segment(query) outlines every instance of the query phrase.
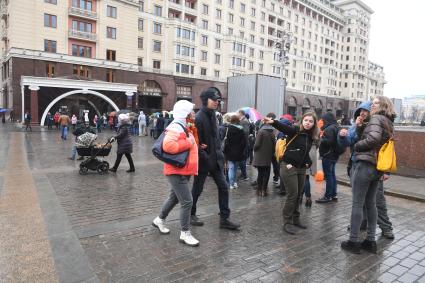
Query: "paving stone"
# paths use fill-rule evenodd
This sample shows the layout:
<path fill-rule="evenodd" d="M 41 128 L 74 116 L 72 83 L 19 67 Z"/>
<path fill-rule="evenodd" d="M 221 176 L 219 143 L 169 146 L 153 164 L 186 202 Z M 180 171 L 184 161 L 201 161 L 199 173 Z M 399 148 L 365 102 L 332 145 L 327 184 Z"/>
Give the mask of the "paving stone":
<path fill-rule="evenodd" d="M 416 252 L 414 253 L 410 255 L 409 254 L 409 258 L 414 259 L 412 260 L 420 261 L 425 259 L 425 255 L 424 253 Z"/>
<path fill-rule="evenodd" d="M 425 267 L 418 265 L 414 266 L 411 270 L 410 268 L 409 273 L 413 274 L 419 277 L 421 277 L 425 275 Z"/>
<path fill-rule="evenodd" d="M 398 276 L 388 272 L 387 272 L 383 274 L 378 278 L 378 280 L 379 282 L 388 283 L 392 282 L 396 280 Z"/>
<path fill-rule="evenodd" d="M 408 268 L 401 266 L 398 265 L 388 270 L 388 272 L 389 272 L 395 275 L 400 276 L 404 274 L 404 273 L 408 271 Z"/>
<path fill-rule="evenodd" d="M 419 277 L 410 273 L 405 273 L 404 275 L 398 278 L 399 281 L 405 283 L 412 283 L 416 281 Z"/>
<path fill-rule="evenodd" d="M 403 260 L 399 263 L 402 266 L 409 268 L 411 268 L 417 264 L 418 262 L 409 258 L 407 258 Z"/>

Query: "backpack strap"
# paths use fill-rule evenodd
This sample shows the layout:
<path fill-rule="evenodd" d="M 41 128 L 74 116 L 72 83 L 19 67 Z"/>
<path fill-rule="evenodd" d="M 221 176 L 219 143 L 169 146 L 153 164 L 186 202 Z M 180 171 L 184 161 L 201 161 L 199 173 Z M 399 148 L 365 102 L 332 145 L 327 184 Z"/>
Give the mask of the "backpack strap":
<path fill-rule="evenodd" d="M 180 123 L 176 122 L 173 121 L 173 122 L 168 125 L 168 126 L 174 123 L 175 124 L 177 124 L 181 126 L 185 133 L 187 138 L 189 138 L 189 133 L 185 126 Z"/>

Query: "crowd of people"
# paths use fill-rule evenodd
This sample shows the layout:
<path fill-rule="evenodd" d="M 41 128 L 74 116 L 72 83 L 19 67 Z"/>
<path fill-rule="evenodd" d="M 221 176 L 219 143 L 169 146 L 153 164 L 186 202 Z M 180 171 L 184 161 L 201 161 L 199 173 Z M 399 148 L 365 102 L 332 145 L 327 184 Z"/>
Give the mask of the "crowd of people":
<path fill-rule="evenodd" d="M 187 101 L 178 101 L 173 108 L 174 119 L 165 130 L 163 150 L 171 154 L 188 153 L 187 163 L 182 168 L 165 162 L 164 172 L 171 186 L 170 194 L 159 213 L 152 223 L 163 235 L 170 232 L 165 220 L 170 211 L 179 202 L 181 206 L 180 218 L 181 224 L 180 240 L 191 246 L 199 245 L 199 241 L 191 234 L 190 227 L 205 225 L 197 214 L 197 203 L 201 196 L 206 178 L 210 175 L 217 187 L 220 222 L 220 228 L 235 230 L 241 229 L 239 224 L 230 220 L 229 189 L 238 189 L 238 181 L 249 180 L 245 169 L 250 164 L 258 170 L 257 179 L 250 182 L 255 188 L 259 197 L 267 197 L 270 176 L 273 171 L 273 182 L 286 197 L 283 208 L 283 231 L 296 236 L 298 229 L 308 229 L 302 220 L 300 207 L 305 194 L 305 206 L 310 208 L 312 204 L 310 182 L 310 176 L 317 174 L 317 165 L 322 165 L 326 183 L 324 195 L 315 202 L 319 204 L 335 204 L 338 200 L 335 166 L 338 159 L 349 147 L 350 161 L 347 171 L 351 179 L 352 191 L 352 207 L 349 227 L 350 235 L 348 240 L 341 243 L 341 248 L 354 253 L 360 253 L 361 249 L 376 254 L 377 248 L 375 239 L 376 225 L 381 228 L 383 238 L 394 239 L 392 224 L 388 216 L 383 189 L 383 183 L 390 175 L 375 168 L 379 149 L 393 136 L 394 130 L 393 124 L 395 113 L 391 101 L 383 96 L 378 96 L 371 102 L 365 102 L 354 112 L 354 123 L 350 126 L 344 127 L 331 112 L 325 113 L 319 121 L 314 112 L 305 112 L 297 122 L 288 113 L 278 119 L 274 113 L 269 113 L 259 121 L 251 122 L 242 110 L 235 113 L 227 113 L 222 118 L 215 114 L 220 97 L 213 90 L 201 93 L 202 107 L 195 115 L 193 108 L 193 104 Z M 362 239 L 361 230 L 367 230 L 366 238 Z M 278 153 L 283 139 L 285 141 L 282 152 Z M 191 189 L 189 183 L 191 176 L 195 177 Z"/>

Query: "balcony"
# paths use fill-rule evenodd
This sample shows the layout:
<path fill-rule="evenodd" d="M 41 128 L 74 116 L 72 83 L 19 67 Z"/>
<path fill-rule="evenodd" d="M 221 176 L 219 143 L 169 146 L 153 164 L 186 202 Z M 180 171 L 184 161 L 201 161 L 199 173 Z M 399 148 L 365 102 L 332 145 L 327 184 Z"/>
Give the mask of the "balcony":
<path fill-rule="evenodd" d="M 85 32 L 77 30 L 69 30 L 68 37 L 71 38 L 83 40 L 96 42 L 97 40 L 97 34 L 89 32 Z"/>
<path fill-rule="evenodd" d="M 76 7 L 69 7 L 68 12 L 69 15 L 72 16 L 80 17 L 93 20 L 97 20 L 98 17 L 96 12 L 95 12 L 89 10 L 83 9 Z"/>

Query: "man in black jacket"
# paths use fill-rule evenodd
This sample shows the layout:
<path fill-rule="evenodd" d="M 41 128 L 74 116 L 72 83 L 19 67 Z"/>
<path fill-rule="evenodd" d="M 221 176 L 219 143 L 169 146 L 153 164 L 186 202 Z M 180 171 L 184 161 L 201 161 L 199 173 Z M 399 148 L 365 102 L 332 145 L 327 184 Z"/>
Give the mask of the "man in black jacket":
<path fill-rule="evenodd" d="M 203 224 L 196 215 L 196 207 L 197 201 L 202 192 L 204 184 L 208 174 L 213 178 L 218 188 L 218 195 L 220 214 L 220 228 L 236 230 L 241 226 L 228 220 L 230 214 L 229 203 L 229 188 L 223 172 L 224 162 L 224 156 L 221 150 L 220 142 L 215 111 L 217 109 L 220 97 L 215 89 L 209 89 L 201 94 L 202 106 L 201 110 L 197 113 L 195 121 L 198 133 L 199 141 L 199 164 L 198 175 L 195 176 L 192 190 L 193 202 L 191 214 L 191 224 L 195 226 L 202 226 Z"/>
<path fill-rule="evenodd" d="M 322 159 L 322 165 L 326 183 L 326 191 L 324 196 L 316 201 L 318 203 L 327 203 L 333 201 L 337 201 L 337 187 L 335 169 L 336 163 L 338 159 L 339 155 L 337 151 L 337 138 L 339 130 L 338 124 L 334 114 L 331 112 L 326 112 L 322 118 L 324 123 L 323 128 L 323 135 L 320 142 L 319 151 L 320 156 Z"/>

